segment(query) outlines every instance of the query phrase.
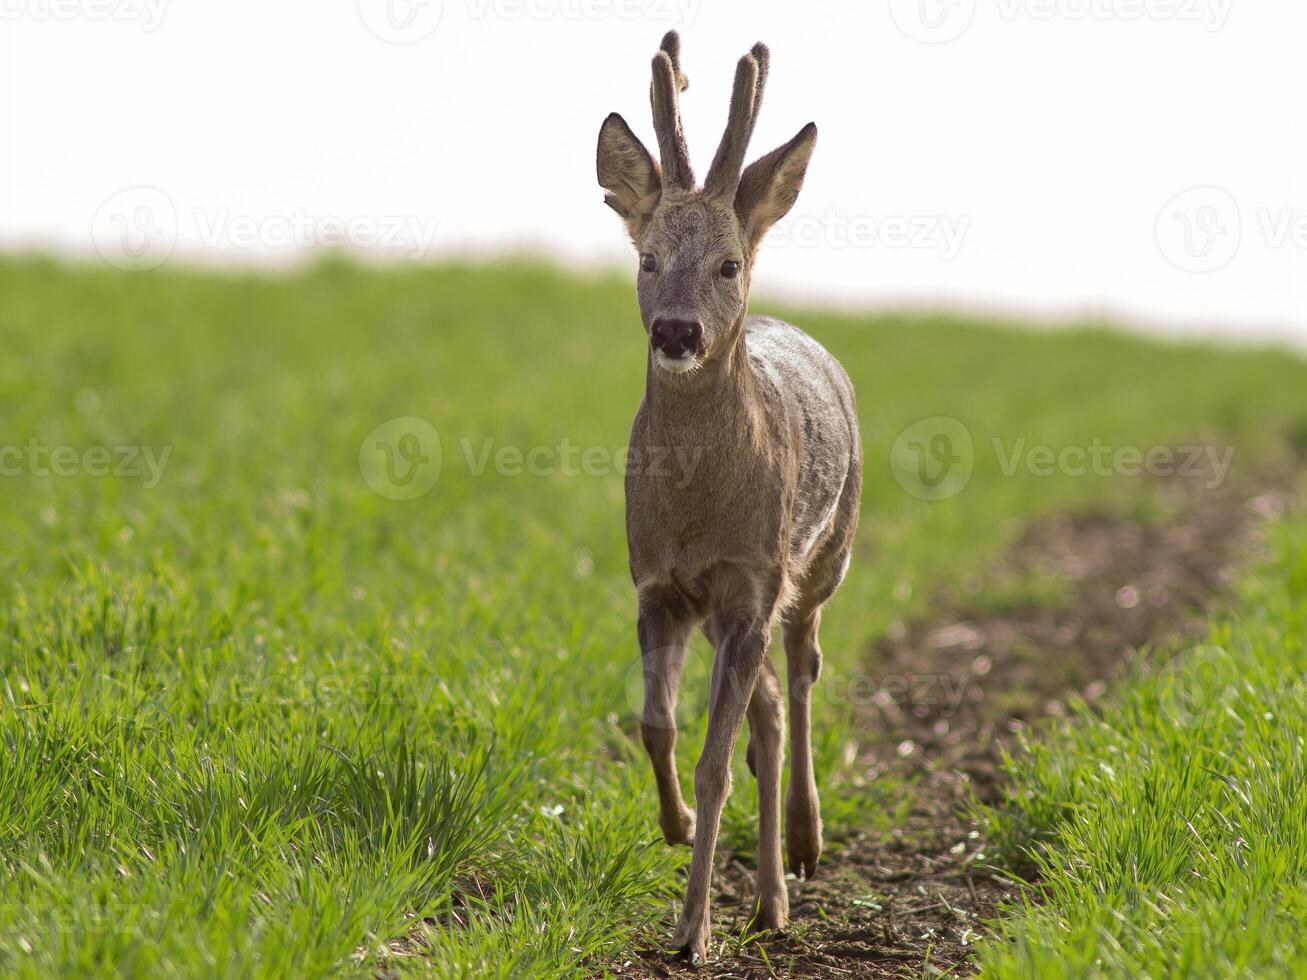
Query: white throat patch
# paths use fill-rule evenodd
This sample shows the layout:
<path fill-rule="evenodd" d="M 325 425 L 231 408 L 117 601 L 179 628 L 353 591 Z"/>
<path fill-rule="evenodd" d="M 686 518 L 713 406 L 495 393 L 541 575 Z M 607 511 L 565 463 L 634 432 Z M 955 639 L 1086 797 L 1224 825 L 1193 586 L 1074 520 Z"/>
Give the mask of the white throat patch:
<path fill-rule="evenodd" d="M 653 350 L 653 357 L 655 365 L 665 371 L 676 374 L 688 373 L 698 366 L 699 359 L 696 355 L 688 353 L 678 358 L 671 358 L 660 350 Z"/>

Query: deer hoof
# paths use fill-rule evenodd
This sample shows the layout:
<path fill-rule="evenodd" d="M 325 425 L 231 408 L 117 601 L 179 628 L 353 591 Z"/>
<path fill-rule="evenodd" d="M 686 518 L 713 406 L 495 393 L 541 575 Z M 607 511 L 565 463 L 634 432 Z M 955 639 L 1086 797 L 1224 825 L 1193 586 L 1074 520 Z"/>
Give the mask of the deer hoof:
<path fill-rule="evenodd" d="M 706 965 L 706 953 L 688 946 L 674 951 L 668 958 L 672 963 L 682 963 L 697 969 Z"/>
<path fill-rule="evenodd" d="M 797 879 L 812 878 L 817 872 L 817 858 L 821 857 L 821 816 L 815 806 L 790 806 L 786 821 L 786 852 L 789 859 L 789 869 Z"/>
<path fill-rule="evenodd" d="M 662 829 L 666 843 L 673 846 L 680 845 L 693 846 L 696 827 L 695 811 L 687 807 L 681 811 L 678 817 L 672 820 L 663 822 Z"/>
<path fill-rule="evenodd" d="M 811 879 L 815 874 L 821 850 L 820 840 L 796 842 L 792 836 L 787 842 L 789 871 L 801 880 Z"/>
<path fill-rule="evenodd" d="M 783 932 L 788 924 L 788 898 L 784 896 L 777 899 L 766 900 L 760 897 L 755 905 L 754 914 L 749 926 L 754 932 Z"/>
<path fill-rule="evenodd" d="M 707 923 L 701 920 L 687 920 L 683 917 L 678 924 L 672 943 L 672 952 L 669 958 L 672 962 L 684 963 L 696 969 L 707 964 L 708 928 Z"/>
<path fill-rule="evenodd" d="M 670 962 L 684 964 L 697 969 L 703 967 L 707 964 L 707 953 L 706 942 L 701 940 L 696 942 L 691 942 L 681 946 L 676 946 L 668 958 Z"/>

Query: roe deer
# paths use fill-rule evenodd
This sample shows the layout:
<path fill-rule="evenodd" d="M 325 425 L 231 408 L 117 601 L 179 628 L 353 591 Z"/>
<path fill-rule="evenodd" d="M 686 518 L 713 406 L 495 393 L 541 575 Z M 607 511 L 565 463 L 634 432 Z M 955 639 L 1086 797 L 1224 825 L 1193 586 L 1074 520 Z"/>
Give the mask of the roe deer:
<path fill-rule="evenodd" d="M 846 574 L 859 511 L 862 462 L 852 386 L 844 370 L 824 348 L 796 328 L 774 319 L 745 315 L 754 254 L 768 229 L 788 212 L 798 195 L 817 134 L 810 122 L 791 141 L 742 168 L 768 73 L 769 49 L 758 43 L 738 63 L 725 131 L 702 188 L 696 188 L 679 116 L 678 93 L 685 88 L 678 34 L 670 32 L 653 60 L 651 98 L 661 169 L 618 113 L 602 123 L 596 167 L 607 203 L 622 217 L 639 254 L 638 301 L 649 343 L 645 393 L 631 432 L 632 453 L 643 461 L 675 449 L 702 460 L 688 480 L 637 466 L 628 468 L 626 517 L 631 569 L 638 596 L 638 635 L 646 681 L 641 738 L 651 758 L 660 800 L 660 825 L 667 842 L 694 845 L 686 895 L 672 946 L 693 964 L 707 959 L 711 876 L 722 808 L 730 789 L 732 751 L 747 712 L 750 730 L 748 761 L 758 783 L 759 819 L 757 928 L 782 929 L 789 918 L 780 839 L 783 708 L 779 679 L 768 657 L 771 627 L 783 624 L 791 720 L 791 773 L 786 800 L 786 846 L 791 870 L 810 877 L 823 847 L 811 752 L 809 694 L 822 666 L 817 636 L 820 610 Z M 690 633 L 700 625 L 714 648 L 707 736 L 693 777 L 697 814 L 683 801 L 674 763 L 676 694 Z"/>

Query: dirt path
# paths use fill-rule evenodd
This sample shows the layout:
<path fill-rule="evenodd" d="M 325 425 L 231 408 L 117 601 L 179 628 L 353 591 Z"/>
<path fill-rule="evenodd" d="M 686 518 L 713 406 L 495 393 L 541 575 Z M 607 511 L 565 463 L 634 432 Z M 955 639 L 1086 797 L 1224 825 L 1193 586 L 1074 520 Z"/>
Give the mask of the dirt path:
<path fill-rule="evenodd" d="M 1015 896 L 1021 886 L 990 865 L 983 833 L 965 814 L 970 794 L 990 802 L 1002 798 L 1001 752 L 1034 720 L 1062 713 L 1069 694 L 1097 700 L 1143 645 L 1196 634 L 1213 603 L 1224 591 L 1233 569 L 1255 544 L 1257 525 L 1285 505 L 1287 478 L 1209 491 L 1203 473 L 1154 484 L 1167 518 L 1151 524 L 1094 514 L 1060 515 L 1033 523 L 992 572 L 1062 582 L 1062 602 L 992 608 L 945 601 L 941 612 L 895 631 L 867 654 L 872 675 L 930 678 L 956 695 L 951 698 L 880 698 L 863 712 L 866 731 L 860 762 L 870 779 L 889 772 L 918 779 L 912 811 L 892 833 L 844 842 L 810 882 L 790 881 L 793 924 L 786 935 L 751 944 L 714 944 L 712 962 L 699 972 L 668 963 L 657 951 L 644 951 L 607 967 L 622 977 L 923 976 L 935 971 L 970 974 L 973 941 L 1004 900 Z M 727 857 L 719 870 L 714 912 L 717 926 L 736 937 L 745 929 L 752 883 L 749 869 Z"/>

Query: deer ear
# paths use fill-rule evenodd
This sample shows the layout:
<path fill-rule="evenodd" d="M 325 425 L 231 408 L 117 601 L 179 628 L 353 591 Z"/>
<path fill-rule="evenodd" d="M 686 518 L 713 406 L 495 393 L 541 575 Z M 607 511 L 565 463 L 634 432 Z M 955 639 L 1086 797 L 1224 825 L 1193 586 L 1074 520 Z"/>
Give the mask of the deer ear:
<path fill-rule="evenodd" d="M 750 250 L 755 249 L 772 226 L 789 212 L 798 196 L 816 140 L 817 129 L 814 123 L 808 123 L 792 140 L 755 161 L 743 171 L 734 200 L 734 207 Z"/>
<path fill-rule="evenodd" d="M 649 153 L 619 114 L 613 113 L 606 118 L 600 130 L 597 151 L 597 168 L 598 182 L 606 191 L 605 202 L 623 218 L 633 240 L 637 240 L 659 201 L 662 188 L 659 168 Z"/>

